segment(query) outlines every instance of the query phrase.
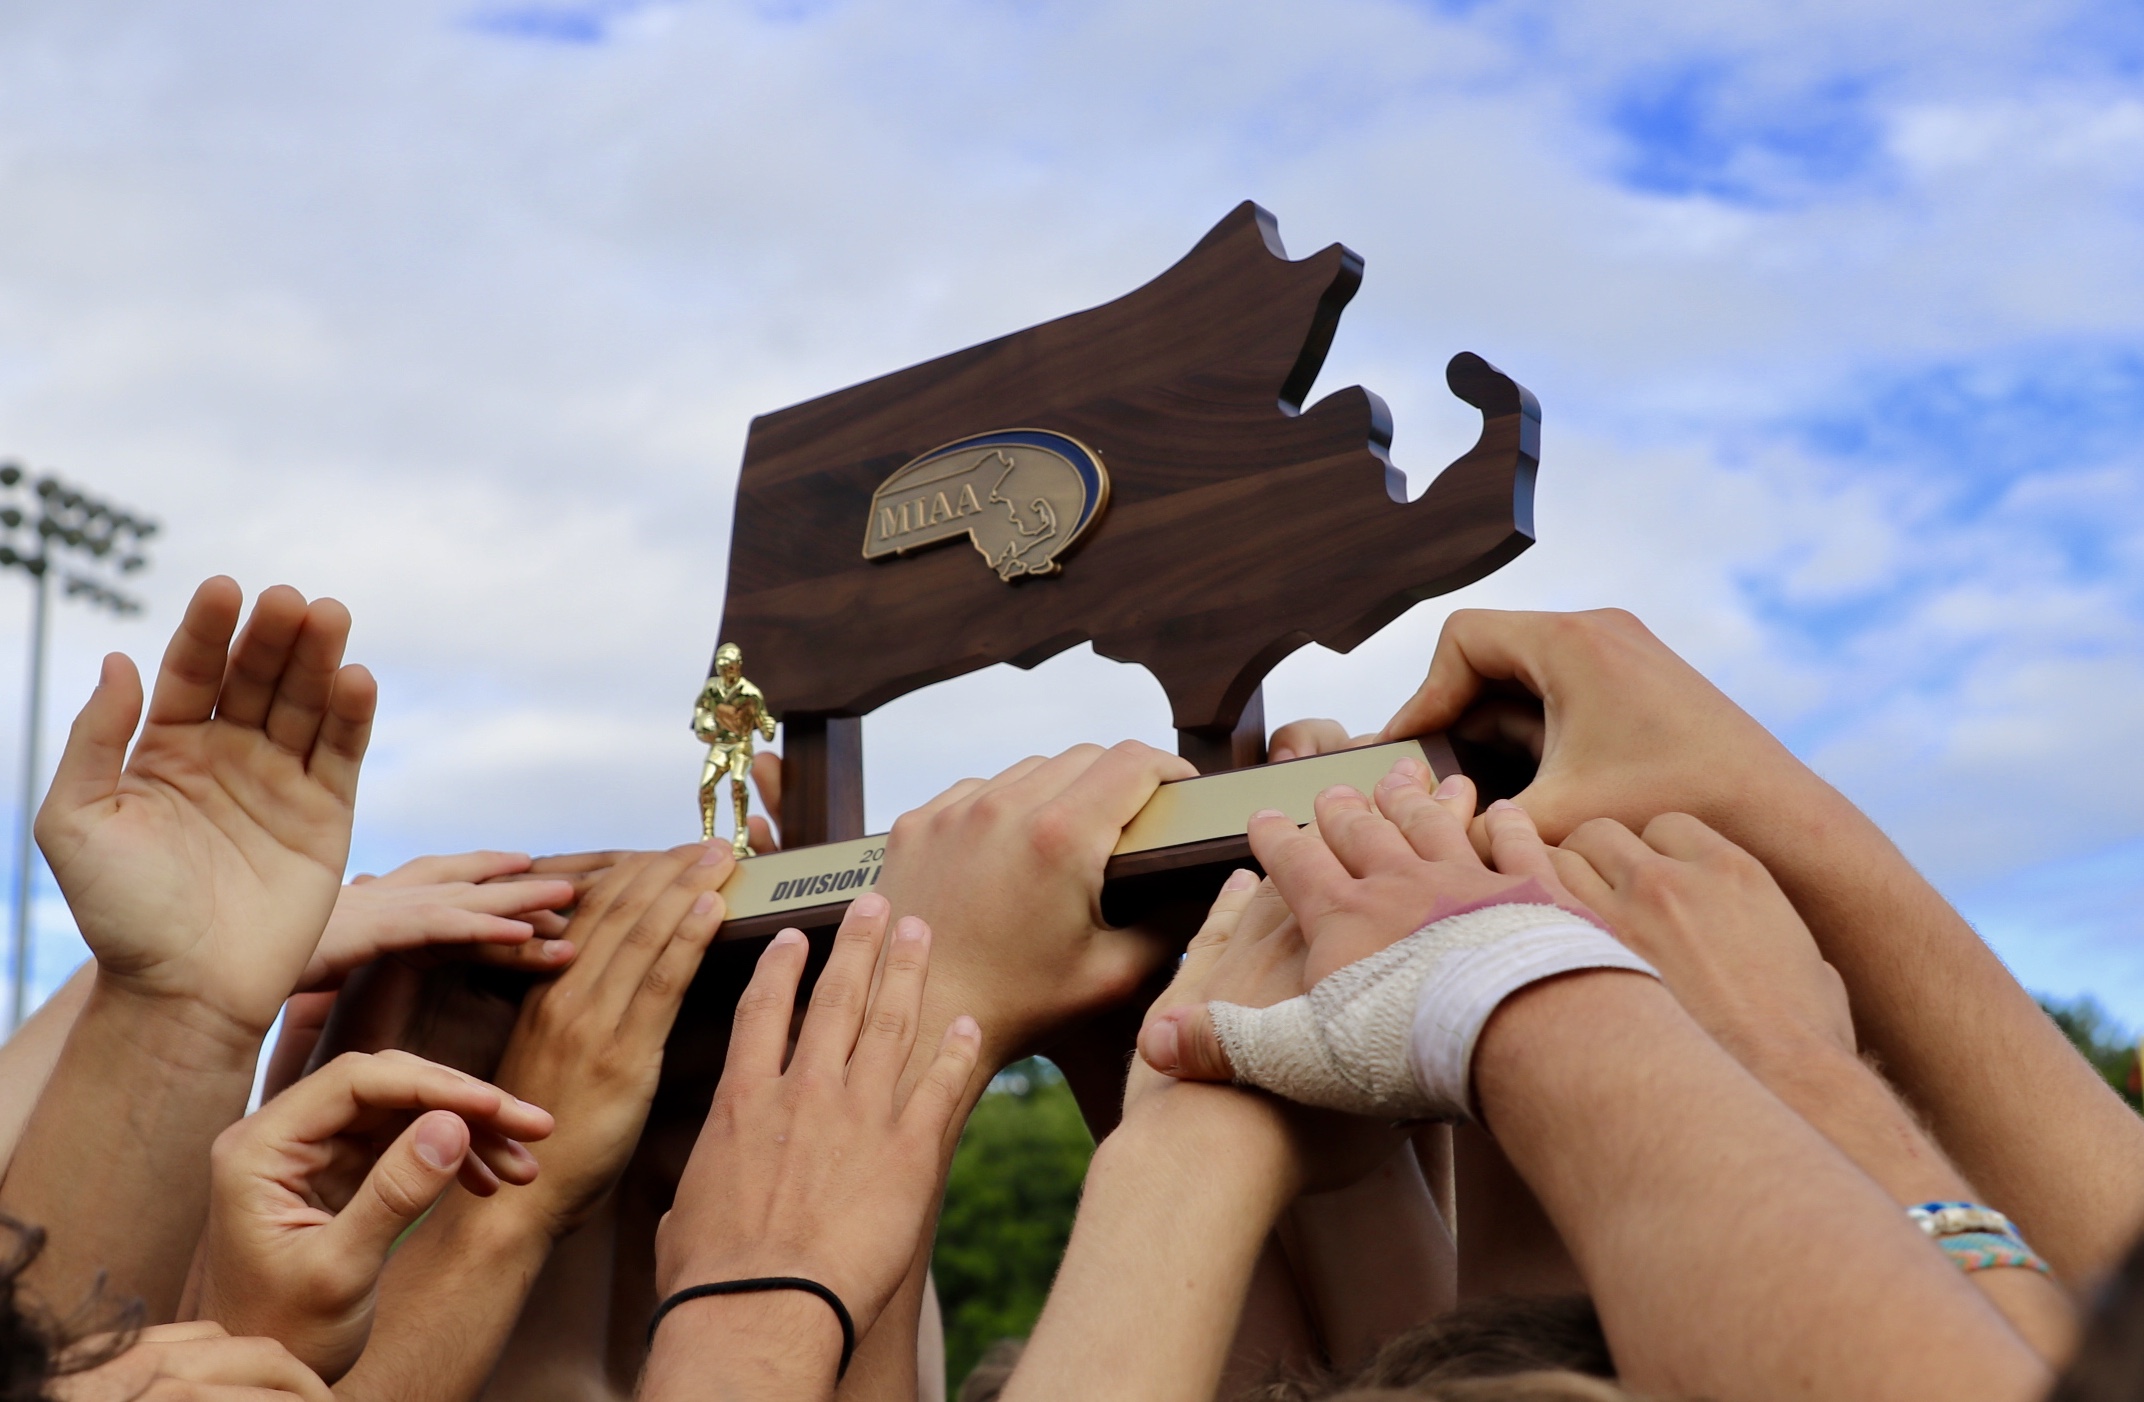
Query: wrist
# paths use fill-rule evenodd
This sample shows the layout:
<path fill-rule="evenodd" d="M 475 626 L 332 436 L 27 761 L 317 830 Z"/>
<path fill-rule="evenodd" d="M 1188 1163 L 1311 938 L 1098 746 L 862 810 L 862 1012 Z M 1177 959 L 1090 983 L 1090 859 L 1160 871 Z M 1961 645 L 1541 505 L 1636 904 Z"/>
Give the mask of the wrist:
<path fill-rule="evenodd" d="M 1802 1056 L 1780 1055 L 1762 1067 L 1747 1068 L 1790 1109 L 1796 1112 L 1902 1206 L 1930 1200 L 1969 1200 L 1978 1196 L 1883 1078 L 1862 1059 L 1831 1042 L 1811 1037 Z"/>
<path fill-rule="evenodd" d="M 1799 1112 L 1805 1104 L 1818 1103 L 1826 1096 L 1859 1090 L 1874 1075 L 1856 1053 L 1812 1028 L 1775 1022 L 1730 1038 L 1719 1038 L 1735 1058 L 1768 1089 Z"/>
<path fill-rule="evenodd" d="M 1249 1204 L 1263 1204 L 1275 1218 L 1301 1187 L 1303 1173 L 1283 1108 L 1268 1096 L 1230 1086 L 1170 1080 L 1128 1103 L 1118 1127 L 1098 1144 L 1093 1164 L 1107 1173 L 1156 1173 L 1216 1191 L 1235 1191 Z"/>
<path fill-rule="evenodd" d="M 519 1261 L 538 1269 L 547 1258 L 558 1236 L 551 1226 L 550 1217 L 539 1206 L 519 1200 L 532 1188 L 505 1184 L 490 1198 L 480 1198 L 456 1185 L 450 1187 L 423 1221 L 421 1229 L 430 1234 L 451 1257 L 491 1271 Z"/>
<path fill-rule="evenodd" d="M 706 1397 L 709 1377 L 718 1379 L 713 1396 L 725 1399 L 823 1395 L 831 1389 L 841 1357 L 843 1334 L 836 1316 L 824 1301 L 802 1291 L 783 1290 L 697 1298 L 676 1304 L 660 1321 L 652 1338 L 642 1393 L 643 1398 Z"/>
<path fill-rule="evenodd" d="M 157 1057 L 164 1066 L 202 1073 L 242 1073 L 250 1077 L 266 1032 L 195 996 L 150 990 L 99 967 L 81 1017 L 87 1025 L 107 1020 L 124 1029 L 125 1038 Z"/>
<path fill-rule="evenodd" d="M 778 1277 L 797 1277 L 814 1280 L 841 1294 L 841 1286 L 832 1273 L 800 1253 L 769 1250 L 741 1250 L 712 1241 L 692 1241 L 665 1251 L 665 1241 L 657 1240 L 654 1285 L 659 1300 L 682 1290 L 699 1285 L 729 1281 Z"/>
<path fill-rule="evenodd" d="M 1781 764 L 1735 794 L 1733 803 L 1696 815 L 1763 862 L 1799 907 L 1803 903 L 1799 888 L 1815 883 L 1827 887 L 1838 885 L 1842 875 L 1890 862 L 1904 863 L 1904 857 L 1878 826 L 1839 790 L 1789 754 Z"/>

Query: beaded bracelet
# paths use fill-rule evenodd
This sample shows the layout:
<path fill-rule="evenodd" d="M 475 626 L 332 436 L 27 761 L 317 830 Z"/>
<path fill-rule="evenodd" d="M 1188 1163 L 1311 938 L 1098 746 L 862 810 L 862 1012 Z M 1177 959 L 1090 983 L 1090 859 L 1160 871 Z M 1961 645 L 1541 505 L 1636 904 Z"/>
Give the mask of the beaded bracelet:
<path fill-rule="evenodd" d="M 2042 1258 L 2013 1233 L 1977 1232 L 1956 1232 L 1936 1238 L 1936 1243 L 1960 1269 L 1970 1274 L 1981 1270 L 2006 1267 L 2027 1268 L 2051 1277 L 2051 1270 Z"/>
<path fill-rule="evenodd" d="M 1964 1233 L 1992 1233 L 2017 1236 L 2016 1228 L 2004 1214 L 1994 1209 L 1968 1202 L 1939 1202 L 1923 1203 L 1907 1209 L 1907 1215 L 1930 1236 L 1939 1238 Z"/>

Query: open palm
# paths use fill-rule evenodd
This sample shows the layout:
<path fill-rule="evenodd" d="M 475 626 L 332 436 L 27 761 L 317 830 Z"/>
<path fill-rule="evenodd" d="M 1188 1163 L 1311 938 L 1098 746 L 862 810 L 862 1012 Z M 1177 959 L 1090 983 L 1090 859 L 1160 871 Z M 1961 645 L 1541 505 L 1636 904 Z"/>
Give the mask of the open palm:
<path fill-rule="evenodd" d="M 365 668 L 339 665 L 350 625 L 348 611 L 330 598 L 308 603 L 287 585 L 264 591 L 234 645 L 241 595 L 235 581 L 218 576 L 199 587 L 163 659 L 140 739 L 126 753 L 142 711 L 142 685 L 132 663 L 122 655 L 107 656 L 98 688 L 75 722 L 36 826 L 36 836 L 103 974 L 145 994 L 193 1000 L 256 1033 L 265 1031 L 309 960 L 332 911 L 347 857 L 356 784 L 376 702 L 376 686 Z"/>

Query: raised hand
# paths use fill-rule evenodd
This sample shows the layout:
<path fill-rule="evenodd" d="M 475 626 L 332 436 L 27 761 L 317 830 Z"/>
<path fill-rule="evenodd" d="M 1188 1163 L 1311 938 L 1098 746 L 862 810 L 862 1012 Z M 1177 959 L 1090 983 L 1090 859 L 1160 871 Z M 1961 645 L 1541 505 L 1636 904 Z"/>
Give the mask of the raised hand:
<path fill-rule="evenodd" d="M 587 1221 L 620 1179 L 641 1137 L 663 1068 L 665 1044 L 690 984 L 724 914 L 719 888 L 735 866 L 727 843 L 694 843 L 665 852 L 618 854 L 576 907 L 567 934 L 579 952 L 566 971 L 528 992 L 493 1081 L 506 1092 L 550 1110 L 558 1129 L 533 1149 L 541 1174 L 534 1182 L 484 1199 L 452 1191 L 399 1248 L 382 1287 L 374 1340 L 337 1390 L 349 1399 L 463 1399 L 483 1391 L 556 1241 Z"/>
<path fill-rule="evenodd" d="M 1667 810 L 1688 812 L 1731 834 L 1737 822 L 1769 822 L 1791 792 L 1819 781 L 1759 724 L 1627 612 L 1611 609 L 1575 614 L 1457 611 L 1448 618 L 1424 682 L 1377 737 L 1388 741 L 1457 727 L 1471 739 L 1527 746 L 1540 766 L 1534 779 L 1516 798 L 1553 843 L 1586 820 L 1607 815 L 1637 829 Z"/>
<path fill-rule="evenodd" d="M 924 1076 L 903 1104 L 895 1093 L 915 1043 L 933 935 L 923 920 L 903 918 L 887 942 L 888 905 L 873 892 L 851 904 L 790 1055 L 789 1036 L 796 992 L 810 951 L 799 931 L 781 931 L 767 947 L 737 1010 L 721 1083 L 657 1240 L 657 1292 L 664 1297 L 691 1285 L 764 1277 L 803 1277 L 827 1286 L 843 1301 L 859 1335 L 869 1330 L 917 1258 L 938 1203 L 941 1153 L 981 1049 L 977 1024 L 963 1015 L 951 1021 Z M 659 1330 L 643 1397 L 705 1396 L 707 1365 L 734 1372 L 768 1317 L 800 1320 L 814 1344 L 768 1361 L 806 1382 L 832 1384 L 839 1333 L 825 1304 L 807 1297 L 738 1296 L 687 1302 Z M 871 987 L 883 947 L 883 973 Z"/>
<path fill-rule="evenodd" d="M 1174 978 L 1149 1009 L 1137 1041 L 1141 1055 L 1131 1063 L 1124 1091 L 1126 1109 L 1168 1084 L 1168 1078 L 1226 1081 L 1234 1074 L 1220 1045 L 1203 1027 L 1187 1039 L 1180 1036 L 1184 1022 L 1203 1013 L 1204 1003 L 1216 998 L 1252 1007 L 1267 1007 L 1302 993 L 1309 950 L 1300 925 L 1270 882 L 1241 869 L 1230 875 L 1185 951 Z"/>
<path fill-rule="evenodd" d="M 198 1321 L 145 1328 L 124 1352 L 100 1366 L 53 1380 L 47 1393 L 58 1402 L 333 1402 L 329 1387 L 272 1338 L 232 1337 L 214 1322 Z"/>
<path fill-rule="evenodd" d="M 183 1001 L 229 1021 L 241 1035 L 261 1036 L 311 959 L 335 902 L 347 853 L 356 785 L 374 711 L 377 688 L 363 667 L 340 665 L 351 620 L 335 600 L 307 601 L 287 585 L 265 590 L 234 645 L 241 600 L 237 584 L 220 576 L 199 587 L 165 655 L 139 739 L 127 750 L 143 711 L 140 681 L 131 661 L 116 653 L 106 658 L 98 687 L 74 724 L 35 828 L 39 842 L 104 978 L 115 988 L 164 1002 Z"/>
<path fill-rule="evenodd" d="M 538 1166 L 521 1141 L 540 1139 L 553 1128 L 550 1114 L 471 1077 L 399 1051 L 341 1056 L 224 1132 L 215 1145 L 211 1210 L 203 1244 L 199 1314 L 236 1332 L 273 1338 L 324 1379 L 336 1380 L 354 1363 L 369 1337 L 379 1277 L 394 1244 L 457 1178 L 470 1190 L 488 1197 L 500 1184 L 533 1182 Z"/>
<path fill-rule="evenodd" d="M 575 888 L 571 904 L 578 904 L 616 863 L 630 853 L 626 850 L 614 849 L 550 855 L 533 858 L 525 871 L 490 878 L 495 881 L 506 883 L 543 880 L 566 880 Z M 546 935 L 556 932 L 545 930 Z"/>
<path fill-rule="evenodd" d="M 1642 836 L 1610 818 L 1581 824 L 1551 855 L 1568 890 L 1607 921 L 1619 938 L 1652 963 L 1694 1020 L 1763 1080 L 1780 1060 L 1803 1061 L 1814 1045 L 1853 1057 L 1856 1039 L 1844 983 L 1821 955 L 1807 926 L 1761 863 L 1689 814 L 1666 814 L 1647 824 Z"/>
<path fill-rule="evenodd" d="M 1301 920 L 1311 948 L 1304 969 L 1306 989 L 1334 971 L 1387 947 L 1434 920 L 1475 904 L 1510 896 L 1531 882 L 1541 888 L 1536 900 L 1578 908 L 1539 847 L 1508 847 L 1485 865 L 1467 834 L 1476 799 L 1473 784 L 1462 776 L 1448 776 L 1433 792 L 1425 786 L 1430 772 L 1415 760 L 1402 758 L 1376 787 L 1373 801 L 1343 785 L 1318 795 L 1315 828 L 1299 829 L 1276 811 L 1253 815 L 1248 828 L 1252 848 L 1290 910 Z"/>
<path fill-rule="evenodd" d="M 1125 1089 L 1125 1115 L 1178 1080 L 1229 1080 L 1232 1072 L 1217 1042 L 1195 1034 L 1177 1047 L 1178 1020 L 1169 1011 L 1197 1009 L 1214 1000 L 1264 1008 L 1296 996 L 1306 987 L 1305 972 L 1310 952 L 1301 925 L 1269 881 L 1261 882 L 1248 870 L 1230 876 L 1185 954 L 1174 980 L 1155 1002 L 1140 1038 L 1141 1057 L 1132 1058 Z M 1288 1105 L 1283 1112 L 1299 1190 L 1317 1192 L 1348 1185 L 1395 1152 L 1404 1136 L 1388 1122 Z"/>
<path fill-rule="evenodd" d="M 1045 1033 L 1129 995 L 1166 954 L 1157 940 L 1106 925 L 1099 910 L 1103 870 L 1122 829 L 1162 782 L 1192 775 L 1187 760 L 1129 740 L 1111 748 L 1083 744 L 1050 759 L 1029 758 L 987 781 L 969 779 L 895 821 L 877 891 L 886 896 L 895 915 L 917 915 L 933 926 L 936 951 L 925 1032 L 944 1026 L 952 1008 L 973 1012 L 984 1028 L 985 1060 L 998 1065 L 1026 1051 Z"/>
<path fill-rule="evenodd" d="M 1383 739 L 1449 729 L 1459 738 L 1520 740 L 1538 757 L 1538 771 L 1516 799 L 1555 843 L 1589 820 L 1607 816 L 1638 832 L 1664 813 L 1688 813 L 1756 857 L 1778 883 L 1851 994 L 1857 1035 L 1975 1183 L 2029 1223 L 2034 1244 L 2072 1286 L 2081 1287 L 2114 1266 L 2115 1246 L 2144 1227 L 2134 1184 L 2144 1175 L 2144 1125 L 2082 1060 L 1995 955 L 1878 828 L 1687 663 L 1627 613 L 1545 614 L 1463 610 L 1449 617 L 1423 685 L 1387 724 Z M 2014 1126 L 2028 1119 L 2042 1132 L 2019 1136 Z"/>
<path fill-rule="evenodd" d="M 1233 1053 L 1210 1003 L 1159 1005 L 1140 1036 L 1147 1064 L 1170 1075 L 1211 1079 L 1239 1076 L 1309 1103 L 1356 1111 L 1447 1117 L 1466 1105 L 1465 1063 L 1473 1028 L 1495 1010 L 1495 983 L 1525 965 L 1535 978 L 1604 962 L 1639 965 L 1559 883 L 1550 855 L 1520 808 L 1501 802 L 1486 814 L 1495 868 L 1483 865 L 1466 833 L 1474 792 L 1463 779 L 1448 780 L 1436 796 L 1424 790 L 1420 766 L 1397 767 L 1378 785 L 1375 809 L 1354 791 L 1340 787 L 1319 795 L 1316 827 L 1299 831 L 1280 814 L 1255 815 L 1250 828 L 1253 847 L 1309 946 L 1301 959 L 1301 986 L 1306 994 L 1339 970 L 1348 973 L 1315 996 L 1243 1005 L 1224 998 L 1239 1040 Z M 1453 933 L 1471 913 L 1502 904 L 1522 908 L 1507 914 L 1525 924 L 1557 931 L 1552 944 L 1472 985 L 1461 981 L 1455 1007 L 1441 1010 L 1430 1041 L 1438 1053 L 1419 1065 L 1408 1045 L 1416 992 L 1458 952 L 1520 931 L 1479 926 L 1472 937 Z M 1355 966 L 1419 932 L 1443 936 L 1414 949 L 1398 967 Z M 1583 936 L 1575 948 L 1563 933 L 1574 924 Z M 1552 904 L 1572 913 L 1571 921 L 1541 909 Z"/>
<path fill-rule="evenodd" d="M 53 1233 L 31 1276 L 46 1299 L 75 1300 L 102 1275 L 117 1292 L 142 1298 L 152 1321 L 172 1317 L 207 1209 L 209 1145 L 244 1110 L 261 1039 L 312 957 L 335 901 L 349 842 L 354 795 L 375 705 L 375 684 L 362 667 L 340 665 L 350 617 L 334 600 L 307 601 L 285 585 L 266 590 L 234 644 L 241 603 L 237 584 L 220 576 L 200 586 L 168 648 L 137 740 L 144 699 L 135 667 L 123 656 L 106 657 L 99 687 L 75 720 L 35 832 L 98 965 L 91 991 L 0 1186 L 0 1210 Z"/>
<path fill-rule="evenodd" d="M 527 874 L 533 862 L 524 854 L 481 851 L 455 855 L 418 857 L 381 876 L 359 876 L 340 889 L 324 934 L 300 981 L 301 991 L 335 988 L 352 971 L 385 954 L 449 945 L 485 963 L 537 972 L 553 971 L 572 958 L 571 944 L 561 939 L 566 921 L 556 912 L 576 899 L 575 882 L 558 876 L 504 882 L 500 878 Z"/>
<path fill-rule="evenodd" d="M 665 852 L 624 855 L 578 906 L 567 933 L 580 953 L 565 972 L 529 992 L 495 1078 L 501 1087 L 556 1114 L 560 1129 L 535 1152 L 544 1177 L 500 1206 L 529 1216 L 536 1228 L 556 1238 L 583 1222 L 620 1176 L 637 1141 L 661 1074 L 664 1047 L 683 998 L 724 915 L 718 890 L 735 865 L 726 845 L 694 843 Z"/>

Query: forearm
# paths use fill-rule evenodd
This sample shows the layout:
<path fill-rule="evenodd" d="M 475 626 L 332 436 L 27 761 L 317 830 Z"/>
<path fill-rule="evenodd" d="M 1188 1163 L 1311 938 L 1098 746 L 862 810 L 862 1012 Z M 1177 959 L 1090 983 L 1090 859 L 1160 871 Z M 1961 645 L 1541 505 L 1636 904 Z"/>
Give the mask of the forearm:
<path fill-rule="evenodd" d="M 335 1385 L 336 1396 L 356 1402 L 468 1402 L 483 1390 L 511 1334 L 524 1303 L 552 1248 L 550 1235 L 522 1221 L 509 1202 L 477 1200 L 457 1186 L 398 1248 L 382 1276 L 372 1336 L 354 1368 Z"/>
<path fill-rule="evenodd" d="M 1214 1395 L 1255 1261 L 1269 1229 L 1293 1193 L 1286 1143 L 1273 1106 L 1229 1088 L 1185 1084 L 1164 1088 L 1141 1100 L 1095 1154 L 1062 1267 L 1020 1364 L 1003 1395 L 1008 1402 L 1116 1397 L 1203 1402 Z"/>
<path fill-rule="evenodd" d="M 842 1402 L 912 1402 L 919 1397 L 917 1342 L 936 1221 L 935 1210 L 919 1239 L 917 1255 L 901 1285 L 860 1340 L 849 1370 L 838 1387 Z M 914 1052 L 905 1071 L 900 1094 L 902 1102 L 927 1069 L 952 1020 L 966 1010 L 938 991 L 927 991 L 919 1020 Z M 966 1121 L 996 1072 L 1005 1064 L 1009 1049 L 991 1041 L 985 1022 L 984 1046 L 960 1108 L 953 1118 L 940 1153 L 940 1193 Z"/>
<path fill-rule="evenodd" d="M 1456 1252 L 1453 1238 L 1437 1208 L 1411 1147 L 1404 1143 L 1390 1159 L 1355 1184 L 1338 1190 L 1300 1196 L 1281 1219 L 1281 1239 L 1333 1363 L 1346 1366 L 1360 1362 L 1394 1334 L 1448 1311 L 1456 1301 Z"/>
<path fill-rule="evenodd" d="M 1483 1032 L 1474 1061 L 1476 1085 L 1490 1127 L 1571 1247 L 1592 1292 L 1625 1384 L 1648 1393 L 1756 1399 L 1819 1397 L 2025 1399 L 2044 1391 L 2049 1375 L 2022 1342 L 1875 1185 L 1705 1036 L 1657 982 L 1629 973 L 1585 973 L 1537 984 L 1508 1000 Z"/>
<path fill-rule="evenodd" d="M 835 1318 L 823 1301 L 797 1291 L 695 1299 L 677 1307 L 659 1326 L 638 1394 L 642 1402 L 809 1402 L 833 1397 L 842 1336 Z"/>
<path fill-rule="evenodd" d="M 53 1071 L 70 1032 L 87 1001 L 97 970 L 92 960 L 84 964 L 0 1046 L 0 1173 L 21 1139 L 31 1113 Z"/>
<path fill-rule="evenodd" d="M 87 1297 L 102 1271 L 110 1297 L 140 1297 L 150 1323 L 172 1320 L 207 1213 L 211 1146 L 219 1133 L 245 1112 L 260 1037 L 192 1004 L 131 996 L 95 979 L 0 1184 L 0 1212 L 47 1229 L 47 1246 L 27 1277 L 38 1293 L 63 1313 Z"/>
<path fill-rule="evenodd" d="M 1813 1039 L 1802 1045 L 1763 1046 L 1748 1066 L 1764 1085 L 1815 1128 L 1902 1207 L 1934 1201 L 1982 1201 L 1982 1194 L 1946 1159 L 1895 1094 L 1872 1069 L 1838 1046 Z M 2007 1267 L 1976 1271 L 1967 1277 L 2042 1357 L 2059 1368 L 2074 1348 L 2077 1331 L 2076 1309 L 2062 1287 L 2044 1275 L 2026 1268 Z"/>
<path fill-rule="evenodd" d="M 1229 1399 L 1243 1396 L 1281 1372 L 1300 1373 L 1313 1370 L 1322 1358 L 1321 1342 L 1293 1268 L 1277 1232 L 1270 1234 L 1261 1248 L 1248 1280 L 1215 1398 Z"/>
<path fill-rule="evenodd" d="M 1496 1140 L 1475 1124 L 1455 1124 L 1450 1135 L 1454 1205 L 1463 1204 L 1463 1227 L 1458 1251 L 1457 1292 L 1461 1302 L 1496 1296 L 1553 1297 L 1585 1293 L 1586 1287 L 1569 1249 L 1526 1181 L 1519 1175 Z"/>
<path fill-rule="evenodd" d="M 1867 818 L 1812 774 L 1775 800 L 1750 806 L 1721 829 L 1764 861 L 1809 924 L 1826 959 L 1838 969 L 1849 989 L 1858 1034 L 1962 1171 L 2021 1227 L 2064 1279 L 2077 1286 L 2097 1279 L 2144 1224 L 2144 1123 L 2120 1102 L 1974 932 Z"/>
<path fill-rule="evenodd" d="M 917 1345 L 933 1232 L 926 1230 L 911 1268 L 867 1332 L 860 1338 L 848 1372 L 839 1382 L 840 1402 L 938 1402 L 935 1398 L 925 1399 L 920 1391 Z"/>
<path fill-rule="evenodd" d="M 501 1402 L 519 1402 L 528 1397 L 561 1392 L 590 1400 L 615 1395 L 605 1365 L 620 1252 L 617 1199 L 611 1199 L 585 1224 L 556 1241 L 529 1291 L 493 1366 L 483 1397 Z"/>

